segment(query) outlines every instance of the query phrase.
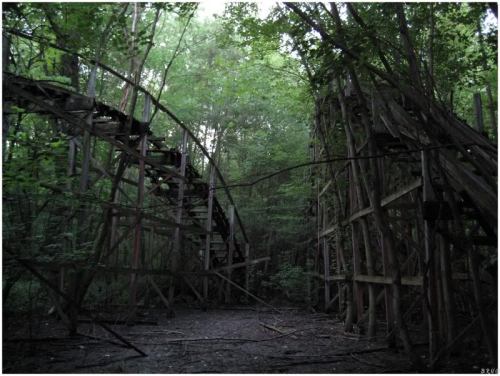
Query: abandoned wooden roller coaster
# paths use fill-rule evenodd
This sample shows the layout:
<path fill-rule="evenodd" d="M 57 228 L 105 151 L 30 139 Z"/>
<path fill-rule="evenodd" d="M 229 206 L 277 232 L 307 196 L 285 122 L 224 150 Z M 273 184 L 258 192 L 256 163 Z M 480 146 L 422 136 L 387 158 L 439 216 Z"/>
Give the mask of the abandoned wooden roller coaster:
<path fill-rule="evenodd" d="M 421 47 L 407 18 L 429 10 L 429 39 L 459 11 L 471 17 L 482 12 L 478 35 L 486 17 L 496 17 L 496 7 L 464 7 L 363 4 L 284 3 L 275 5 L 290 31 L 272 31 L 242 5 L 226 8 L 226 17 L 250 17 L 270 47 L 276 40 L 270 33 L 290 33 L 294 55 L 281 48 L 262 60 L 232 40 L 227 24 L 211 21 L 228 40 L 210 47 L 189 27 L 201 24 L 198 4 L 143 3 L 103 4 L 105 18 L 88 22 L 98 29 L 97 40 L 74 42 L 64 17 L 80 17 L 98 6 L 90 3 L 75 8 L 52 4 L 41 6 L 28 3 L 4 8 L 3 53 L 3 372 L 262 373 L 496 372 L 497 362 L 497 178 L 496 93 L 488 82 L 489 114 L 484 118 L 480 92 L 469 99 L 474 127 L 455 113 L 437 90 L 439 52 Z M 303 81 L 283 79 L 283 93 L 274 81 L 253 96 L 236 86 L 240 75 L 251 93 L 259 75 L 273 77 L 290 69 Z M 168 58 L 151 52 L 165 47 L 158 37 L 166 34 L 173 13 L 181 30 Z M 388 11 L 394 15 L 386 27 L 397 33 L 394 39 L 370 31 Z M 174 96 L 185 70 L 193 75 L 192 97 Z M 353 41 L 357 32 L 375 57 L 368 58 Z M 298 158 L 287 147 L 298 138 L 306 142 Z M 271 106 L 304 106 L 289 116 Z M 280 167 L 266 175 L 266 166 L 281 153 Z M 293 129 L 293 115 L 309 111 L 307 126 L 301 118 Z M 277 137 L 271 120 L 285 117 Z M 193 121 L 199 115 L 181 110 L 208 112 L 211 118 Z M 37 32 L 28 22 L 39 22 L 51 31 Z M 252 58 L 271 72 L 252 71 Z M 113 66 L 126 55 L 131 62 L 128 68 Z M 248 70 L 225 78 L 239 63 Z M 209 73 L 219 69 L 224 73 L 209 84 Z M 486 41 L 480 39 L 477 46 L 487 60 Z M 187 53 L 182 70 L 172 63 Z M 106 58 L 107 42 L 116 47 Z"/>

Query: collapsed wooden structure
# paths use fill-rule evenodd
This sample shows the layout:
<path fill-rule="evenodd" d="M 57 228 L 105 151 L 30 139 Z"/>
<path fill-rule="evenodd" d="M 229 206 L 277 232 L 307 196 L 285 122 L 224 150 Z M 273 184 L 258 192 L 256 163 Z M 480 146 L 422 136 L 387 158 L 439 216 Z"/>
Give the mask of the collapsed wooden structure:
<path fill-rule="evenodd" d="M 14 259 L 30 270 L 56 293 L 53 300 L 55 306 L 72 331 L 76 331 L 79 311 L 84 312 L 89 305 L 98 309 L 104 305 L 122 303 L 131 308 L 131 313 L 149 297 L 148 291 L 154 292 L 167 309 L 171 311 L 177 288 L 188 291 L 204 306 L 211 300 L 224 298 L 227 303 L 239 292 L 248 290 L 248 275 L 250 266 L 265 260 L 251 260 L 248 239 L 230 193 L 214 160 L 193 133 L 170 111 L 142 87 L 102 64 L 92 61 L 88 66 L 87 93 L 82 95 L 57 83 L 23 77 L 3 71 L 3 100 L 4 138 L 8 134 L 9 120 L 20 114 L 34 114 L 49 122 L 53 132 L 67 142 L 69 152 L 61 163 L 58 176 L 40 177 L 40 187 L 51 192 L 51 200 L 42 209 L 56 211 L 63 218 L 56 227 L 43 229 L 45 240 L 34 257 L 18 251 L 22 246 L 19 239 L 28 239 L 32 234 L 21 233 L 25 230 L 12 224 L 8 234 L 4 233 L 4 248 L 11 257 L 6 259 L 4 267 Z M 105 92 L 105 85 L 116 85 L 123 81 L 133 89 L 137 105 L 133 114 L 127 114 L 107 104 L 95 94 Z M 153 134 L 153 107 L 178 127 L 174 133 L 180 137 L 179 147 L 167 145 L 164 138 Z M 189 152 L 197 146 L 208 168 L 207 182 L 191 163 Z M 4 193 L 4 212 L 12 213 L 22 202 L 12 193 Z M 104 302 L 95 302 L 95 296 L 89 297 L 89 288 L 93 285 L 105 294 Z M 129 289 L 128 302 L 116 301 L 115 296 Z M 225 195 L 215 194 L 218 183 L 223 186 Z M 64 201 L 65 196 L 78 202 L 77 206 Z M 118 287 L 115 292 L 109 290 L 111 283 Z M 133 116 L 142 112 L 141 121 Z M 26 38 L 21 32 L 17 37 Z M 16 221 L 14 214 L 8 217 Z"/>
<path fill-rule="evenodd" d="M 357 77 L 346 72 L 343 76 L 333 76 L 325 94 L 317 99 L 315 126 L 312 133 L 311 157 L 314 161 L 331 160 L 315 168 L 317 242 L 313 257 L 316 278 L 322 286 L 325 309 L 339 312 L 345 320 L 346 330 L 352 330 L 354 324 L 365 329 L 368 336 L 376 336 L 377 321 L 384 317 L 388 342 L 394 344 L 398 334 L 408 353 L 412 355 L 412 342 L 425 338 L 429 344 L 428 365 L 434 366 L 459 345 L 464 338 L 476 337 L 485 342 L 491 363 L 496 365 L 497 237 L 497 147 L 483 134 L 431 103 L 425 106 L 395 88 L 373 82 L 360 83 Z M 408 321 L 422 323 L 428 332 L 410 336 Z"/>

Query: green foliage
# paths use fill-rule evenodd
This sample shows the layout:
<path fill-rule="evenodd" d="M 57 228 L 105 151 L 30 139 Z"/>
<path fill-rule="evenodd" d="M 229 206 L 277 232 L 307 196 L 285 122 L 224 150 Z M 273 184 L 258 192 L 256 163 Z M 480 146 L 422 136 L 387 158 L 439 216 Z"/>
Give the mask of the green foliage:
<path fill-rule="evenodd" d="M 288 263 L 280 264 L 278 272 L 270 277 L 268 285 L 283 294 L 288 300 L 296 302 L 302 302 L 307 295 L 307 276 L 302 267 Z"/>
<path fill-rule="evenodd" d="M 134 63 L 143 56 L 151 35 L 152 25 L 157 9 L 161 11 L 152 48 L 144 64 L 140 83 L 156 95 L 163 89 L 160 99 L 184 121 L 217 161 L 229 185 L 251 182 L 265 175 L 309 160 L 309 137 L 313 127 L 314 99 L 321 98 L 337 73 L 345 71 L 345 58 L 284 5 L 277 3 L 266 18 L 260 17 L 257 3 L 228 3 L 224 16 L 213 19 L 189 18 L 197 3 L 139 3 L 140 14 L 136 36 L 130 34 L 134 4 L 108 3 L 6 3 L 3 10 L 4 27 L 18 29 L 89 57 L 99 56 L 103 62 L 129 77 Z M 71 193 L 56 193 L 47 185 L 71 190 L 79 185 L 78 176 L 67 176 L 68 138 L 62 135 L 59 124 L 52 119 L 11 108 L 3 168 L 4 216 L 4 239 L 8 245 L 24 254 L 43 259 L 85 260 L 94 250 L 100 216 L 91 214 L 85 219 L 90 229 L 77 229 L 75 216 L 81 206 L 95 209 L 111 191 L 111 179 L 99 179 L 87 194 L 76 199 Z M 480 91 L 486 104 L 486 85 L 493 87 L 493 107 L 497 102 L 496 26 L 483 28 L 488 13 L 482 3 L 411 3 L 404 5 L 409 29 L 422 73 L 431 68 L 435 96 L 471 124 L 473 119 L 472 94 Z M 251 187 L 235 187 L 231 190 L 248 233 L 255 257 L 263 256 L 270 248 L 278 257 L 306 253 L 306 241 L 314 232 L 307 217 L 314 192 L 310 183 L 312 169 L 305 168 L 284 172 Z M 384 3 L 355 3 L 355 8 L 367 26 L 362 29 L 342 4 L 337 4 L 344 24 L 345 41 L 363 62 L 382 68 L 382 61 L 369 35 L 376 35 L 387 59 L 401 80 L 410 80 L 393 7 Z M 68 55 L 45 44 L 13 38 L 10 52 L 13 61 L 9 69 L 17 74 L 75 87 L 74 76 L 83 92 L 89 72 L 89 65 L 80 60 L 71 62 Z M 270 284 L 291 299 L 299 299 L 305 295 L 306 277 L 302 268 L 293 265 L 298 258 L 290 257 L 271 279 Z M 124 84 L 102 73 L 98 83 L 99 100 L 117 106 L 124 94 Z M 169 148 L 179 144 L 180 131 L 159 112 L 151 127 L 156 136 L 165 136 Z M 318 2 L 299 5 L 336 36 L 333 18 Z M 190 157 L 192 164 L 207 178 L 207 163 L 200 151 L 191 146 Z M 93 150 L 95 160 L 108 163 L 110 145 L 96 141 Z M 331 132 L 338 152 L 344 151 L 345 131 L 333 123 Z M 356 62 L 361 81 L 369 82 L 371 76 Z M 144 98 L 139 97 L 135 115 L 140 116 Z M 167 67 L 166 87 L 161 87 L 162 78 Z M 222 194 L 217 194 L 223 206 L 228 205 Z M 81 164 L 81 153 L 77 153 L 77 165 Z M 490 119 L 485 107 L 485 119 Z M 112 168 L 116 158 L 109 161 Z"/>

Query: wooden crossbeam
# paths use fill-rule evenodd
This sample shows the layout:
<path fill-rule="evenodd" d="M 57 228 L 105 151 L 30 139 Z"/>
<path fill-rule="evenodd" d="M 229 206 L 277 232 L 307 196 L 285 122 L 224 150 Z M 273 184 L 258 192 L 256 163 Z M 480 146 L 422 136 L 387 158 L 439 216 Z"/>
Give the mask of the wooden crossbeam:
<path fill-rule="evenodd" d="M 324 195 L 331 185 L 333 181 L 334 180 L 330 179 L 320 192 L 318 196 L 318 197 L 322 197 L 320 196 Z"/>
<path fill-rule="evenodd" d="M 419 177 L 413 182 L 394 193 L 387 196 L 381 200 L 381 207 L 385 207 L 402 197 L 416 189 L 422 186 L 422 179 Z M 348 222 L 352 222 L 364 216 L 373 212 L 373 207 L 369 207 L 361 210 L 357 212 L 350 216 Z"/>
<path fill-rule="evenodd" d="M 338 274 L 336 275 L 330 275 L 326 280 L 332 282 L 345 282 L 355 280 L 353 281 L 364 283 L 370 283 L 384 285 L 391 285 L 394 280 L 390 277 L 374 275 L 374 276 L 360 274 L 353 276 L 342 274 Z M 406 286 L 423 286 L 423 276 L 407 276 L 405 277 L 401 277 L 401 285 Z M 471 277 L 466 273 L 453 273 L 452 279 L 456 281 L 466 281 L 471 280 Z M 481 279 L 483 282 L 490 283 L 492 282 L 491 276 L 488 276 L 484 271 L 481 275 Z M 325 281 L 324 275 L 317 273 L 308 273 L 306 274 Z"/>
<path fill-rule="evenodd" d="M 272 259 L 268 256 L 260 258 L 252 260 L 248 262 L 244 262 L 236 263 L 231 265 L 218 268 L 217 268 L 213 270 L 219 272 L 221 271 L 230 270 L 234 269 L 248 266 L 257 264 L 262 262 L 269 261 Z"/>
<path fill-rule="evenodd" d="M 383 207 L 387 206 L 409 193 L 418 188 L 422 186 L 422 179 L 419 177 L 413 182 L 404 187 L 398 191 L 392 194 L 387 196 L 381 200 L 381 206 Z M 341 222 L 341 226 L 346 226 L 355 221 L 373 212 L 373 207 L 367 207 L 351 215 L 348 219 Z M 320 233 L 320 237 L 326 236 L 330 234 L 336 230 L 338 226 L 337 223 L 325 229 Z"/>
<path fill-rule="evenodd" d="M 64 120 L 71 124 L 72 124 L 83 130 L 89 129 L 88 125 L 82 119 L 68 114 L 62 110 L 54 107 L 34 95 L 33 95 L 25 90 L 21 89 L 14 85 L 8 85 L 8 90 L 12 91 L 44 109 L 52 113 L 59 118 Z M 115 138 L 101 134 L 89 130 L 90 133 L 124 151 L 128 154 L 141 160 L 143 160 L 147 163 L 157 168 L 158 170 L 166 172 L 178 178 L 183 179 L 183 177 L 174 170 L 158 164 L 146 157 L 141 156 L 136 150 L 116 140 Z"/>
<path fill-rule="evenodd" d="M 83 314 L 88 317 L 91 321 L 105 330 L 114 336 L 128 347 L 134 350 L 143 356 L 147 356 L 147 354 L 118 333 L 105 324 L 92 313 L 84 309 L 75 301 L 68 295 L 59 289 L 59 288 L 46 278 L 28 263 L 16 257 L 10 250 L 6 249 L 7 252 L 18 262 L 32 273 L 41 282 L 51 289 L 57 294 L 66 300 L 70 304 L 77 308 L 79 312 Z"/>

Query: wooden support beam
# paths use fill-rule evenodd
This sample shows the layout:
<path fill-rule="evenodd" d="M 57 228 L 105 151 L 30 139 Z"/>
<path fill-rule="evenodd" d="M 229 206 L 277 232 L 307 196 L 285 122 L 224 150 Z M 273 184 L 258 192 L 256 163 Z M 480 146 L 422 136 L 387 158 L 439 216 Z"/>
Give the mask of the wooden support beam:
<path fill-rule="evenodd" d="M 385 207 L 389 205 L 393 202 L 404 196 L 409 193 L 422 186 L 422 179 L 418 178 L 413 182 L 394 193 L 387 196 L 381 200 L 381 207 Z M 349 222 L 352 222 L 362 217 L 372 213 L 374 208 L 369 207 L 361 210 L 357 212 L 350 216 Z"/>
<path fill-rule="evenodd" d="M 231 268 L 227 268 L 227 276 L 230 281 L 231 279 L 232 269 L 231 267 L 233 263 L 233 259 L 235 247 L 235 237 L 234 230 L 235 232 L 234 211 L 234 206 L 229 204 L 228 213 L 229 226 L 228 249 L 228 259 L 227 266 Z M 225 303 L 229 305 L 231 298 L 231 285 L 229 282 L 226 286 L 225 297 Z"/>
<path fill-rule="evenodd" d="M 319 195 L 319 197 L 323 196 L 328 190 L 332 184 L 333 183 L 333 179 L 330 179 L 320 192 Z"/>
<path fill-rule="evenodd" d="M 139 162 L 138 188 L 136 206 L 136 223 L 134 231 L 133 250 L 131 264 L 131 268 L 135 269 L 139 267 L 141 254 L 142 228 L 142 222 L 141 211 L 143 206 L 145 189 L 144 185 L 145 179 L 145 162 L 142 158 Z M 130 295 L 129 302 L 131 307 L 135 307 L 137 303 L 137 274 L 132 273 L 130 278 Z M 150 114 L 151 100 L 149 96 L 146 96 L 143 112 L 143 122 L 149 122 Z M 147 135 L 143 133 L 140 143 L 140 154 L 143 158 L 146 156 L 147 146 Z"/>
<path fill-rule="evenodd" d="M 413 182 L 394 193 L 388 196 L 381 200 L 381 206 L 384 207 L 389 205 L 400 198 L 421 187 L 422 185 L 422 179 L 418 178 Z M 358 219 L 370 214 L 374 212 L 372 207 L 367 207 L 352 214 L 348 219 L 341 222 L 341 226 L 347 226 L 351 222 L 358 220 Z M 329 235 L 335 231 L 338 227 L 338 223 L 336 223 L 331 226 L 325 229 L 320 233 L 320 237 Z"/>
<path fill-rule="evenodd" d="M 88 125 L 78 117 L 71 115 L 60 109 L 54 107 L 44 101 L 36 96 L 14 85 L 9 85 L 8 87 L 11 91 L 35 104 L 45 110 L 63 120 L 78 127 L 83 130 L 88 129 Z M 146 164 L 148 164 L 154 167 L 158 170 L 179 178 L 180 177 L 177 172 L 170 168 L 161 165 L 146 157 L 141 156 L 139 153 L 129 146 L 115 139 L 114 137 L 105 135 L 92 131 L 90 133 L 132 156 L 140 160 L 144 160 Z"/>
<path fill-rule="evenodd" d="M 160 299 L 169 313 L 170 311 L 171 313 L 172 309 L 171 305 L 167 299 L 161 291 L 161 290 L 151 276 L 148 276 L 148 280 L 151 285 L 160 298 Z"/>
<path fill-rule="evenodd" d="M 325 281 L 334 282 L 341 282 L 354 281 L 362 283 L 369 283 L 379 285 L 390 285 L 394 283 L 393 279 L 389 276 L 385 276 L 373 275 L 373 276 L 361 274 L 357 274 L 353 276 L 344 274 L 340 274 L 330 275 L 326 279 L 324 275 L 317 273 L 307 273 L 314 277 Z M 423 278 L 420 276 L 409 276 L 405 277 L 401 277 L 401 285 L 408 286 L 414 286 L 418 287 L 423 285 Z"/>
<path fill-rule="evenodd" d="M 185 185 L 182 179 L 177 180 L 178 185 L 177 204 L 175 220 L 178 225 L 182 225 L 182 218 L 184 203 L 184 197 Z M 183 179 L 186 173 L 187 157 L 187 133 L 184 129 L 182 133 L 181 150 L 181 163 L 179 173 Z M 179 227 L 177 227 L 174 234 L 174 251 L 179 254 L 181 250 L 182 235 Z"/>
<path fill-rule="evenodd" d="M 206 237 L 204 255 L 204 270 L 207 271 L 210 269 L 210 248 L 212 232 L 212 226 L 213 204 L 214 195 L 215 187 L 215 169 L 213 165 L 210 165 L 209 186 L 208 205 L 207 213 L 206 230 Z M 208 299 L 208 277 L 205 277 L 203 281 L 203 296 L 206 303 Z"/>
<path fill-rule="evenodd" d="M 188 276 L 183 276 L 183 279 L 188 286 L 193 292 L 199 301 L 200 303 L 204 303 L 204 300 L 202 296 L 189 280 Z"/>
<path fill-rule="evenodd" d="M 324 229 L 320 232 L 319 237 L 325 237 L 335 232 L 338 228 L 338 224 L 336 223 L 331 226 Z"/>
<path fill-rule="evenodd" d="M 435 257 L 435 231 L 433 231 L 433 221 L 424 219 L 424 236 L 425 262 L 427 271 L 424 275 L 424 288 L 426 291 L 428 303 L 427 308 L 427 312 L 429 344 L 429 358 L 434 358 L 439 349 L 439 345 L 437 300 L 437 281 Z M 421 151 L 421 157 L 423 188 L 423 204 L 435 201 L 435 194 L 432 187 L 430 172 L 430 156 L 428 151 Z"/>
<path fill-rule="evenodd" d="M 227 278 L 221 274 L 215 271 L 212 271 L 213 274 L 224 280 L 243 292 L 257 301 L 263 304 L 268 307 L 269 307 L 278 312 L 282 312 L 278 310 L 278 309 L 271 305 L 267 303 L 263 300 L 237 284 Z"/>
<path fill-rule="evenodd" d="M 330 258 L 329 245 L 327 240 L 324 236 L 322 239 L 323 267 L 324 279 L 325 277 L 324 286 L 324 306 L 326 312 L 329 308 L 330 302 L 330 284 L 328 280 L 330 273 Z M 323 206 L 323 210 L 322 223 L 324 229 L 328 221 L 327 214 L 327 205 Z"/>
<path fill-rule="evenodd" d="M 235 263 L 229 266 L 225 266 L 214 269 L 213 270 L 218 272 L 225 271 L 230 269 L 232 270 L 243 267 L 248 267 L 252 265 L 255 265 L 259 263 L 269 261 L 271 258 L 268 256 L 256 259 L 238 263 Z"/>
<path fill-rule="evenodd" d="M 78 303 L 69 296 L 63 292 L 59 290 L 57 286 L 53 284 L 49 281 L 41 274 L 37 270 L 27 263 L 22 260 L 17 258 L 10 250 L 4 248 L 14 259 L 27 269 L 34 275 L 43 283 L 53 290 L 53 291 L 66 300 L 69 304 L 74 305 L 76 309 L 89 318 L 93 322 L 97 325 L 101 327 L 126 345 L 127 347 L 132 349 L 139 353 L 142 356 L 147 356 L 147 354 L 138 348 L 122 336 L 110 328 L 104 323 L 102 322 L 90 312 L 85 310 L 78 306 Z"/>
<path fill-rule="evenodd" d="M 394 318 L 393 299 L 391 286 L 384 286 L 384 299 L 386 322 L 387 325 L 386 330 L 388 345 L 392 347 L 396 345 Z M 384 276 L 388 277 L 391 275 L 390 264 L 388 254 L 386 247 L 387 247 L 386 241 L 383 235 L 379 234 L 381 244 L 382 262 L 383 267 L 382 269 Z"/>
<path fill-rule="evenodd" d="M 245 272 L 245 289 L 248 290 L 249 290 L 250 267 L 250 244 L 246 243 L 245 244 L 245 261 L 246 265 Z"/>

